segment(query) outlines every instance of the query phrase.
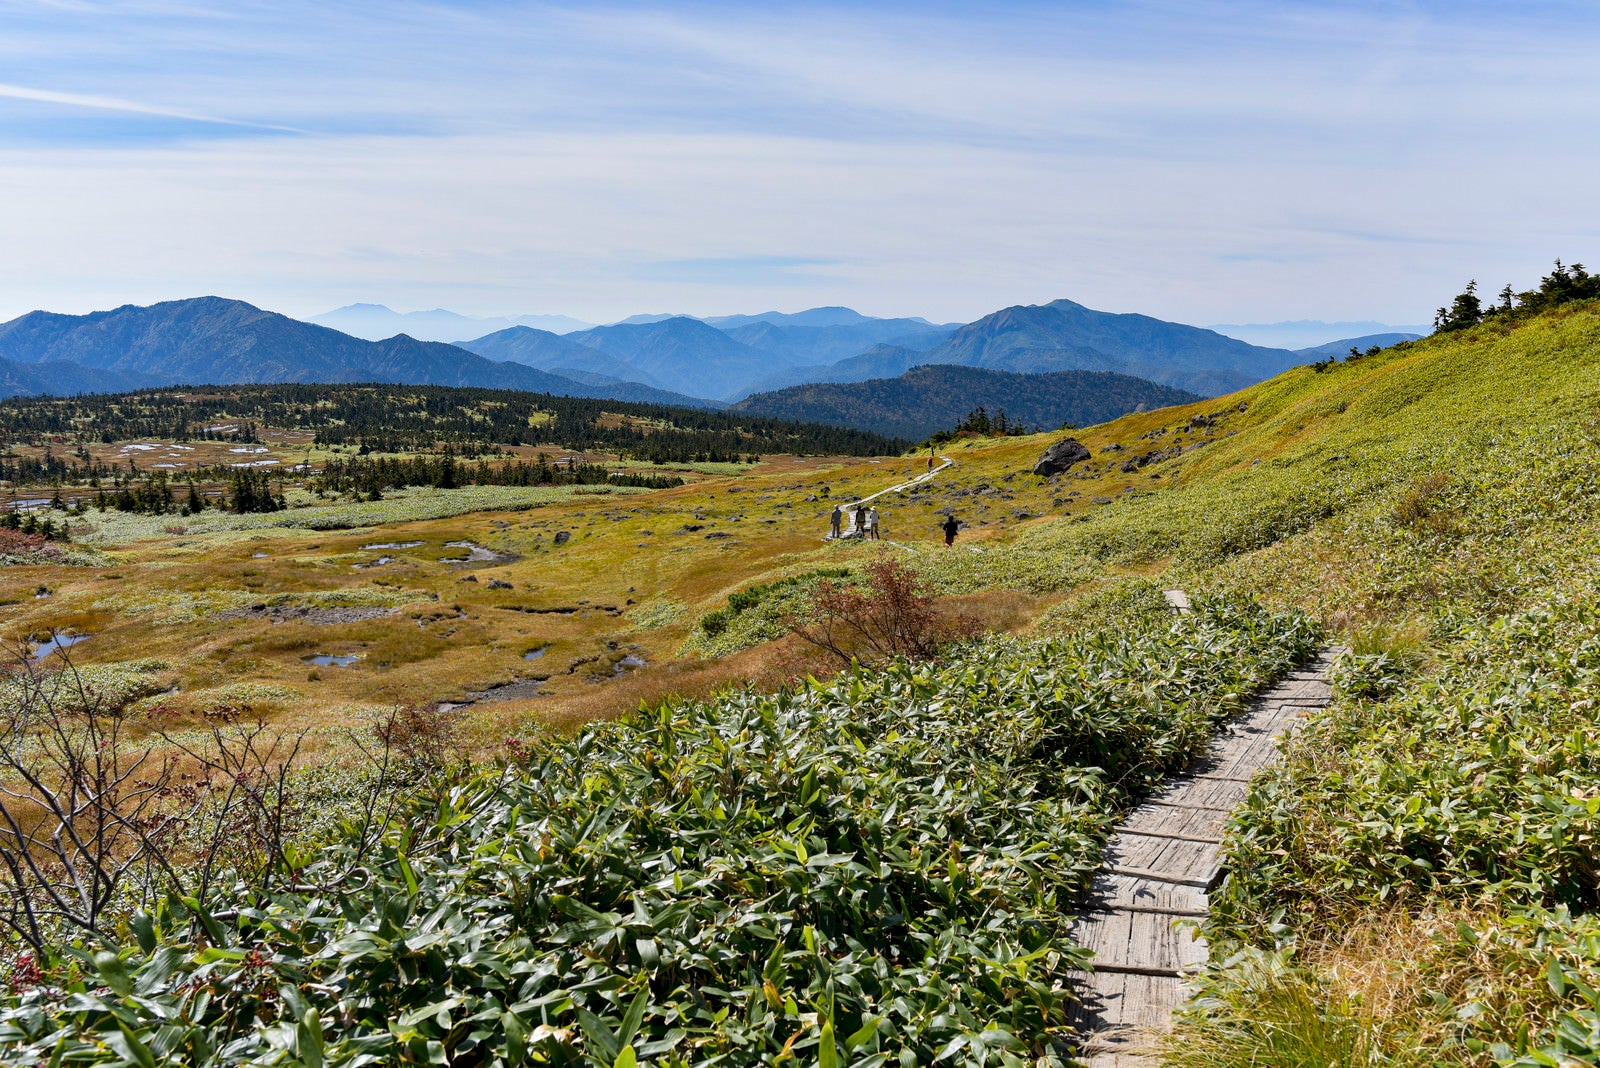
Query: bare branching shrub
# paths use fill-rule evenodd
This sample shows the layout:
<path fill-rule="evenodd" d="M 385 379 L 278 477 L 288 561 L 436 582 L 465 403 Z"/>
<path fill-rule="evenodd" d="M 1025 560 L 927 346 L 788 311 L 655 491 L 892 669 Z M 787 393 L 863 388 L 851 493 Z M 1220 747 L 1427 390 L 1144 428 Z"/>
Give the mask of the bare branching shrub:
<path fill-rule="evenodd" d="M 194 862 L 186 873 L 187 891 L 203 902 L 209 895 L 219 873 L 224 870 L 254 886 L 265 887 L 280 879 L 292 881 L 295 873 L 285 850 L 301 807 L 290 782 L 304 739 L 304 732 L 283 734 L 270 729 L 262 720 L 246 721 L 236 708 L 224 707 L 207 712 L 208 730 L 196 741 L 191 735 L 162 732 L 159 739 L 172 753 L 187 759 L 197 771 L 202 802 L 194 814 L 198 818 Z"/>
<path fill-rule="evenodd" d="M 940 612 L 933 598 L 925 593 L 922 579 L 914 570 L 895 560 L 880 559 L 868 564 L 863 585 L 839 585 L 824 579 L 813 593 L 806 617 L 793 619 L 790 627 L 796 635 L 846 662 L 889 656 L 929 657 L 943 644 L 975 634 L 977 623 L 964 617 L 949 618 Z"/>
<path fill-rule="evenodd" d="M 63 653 L 60 667 L 45 668 L 31 660 L 25 647 L 9 649 L 0 692 L 0 924 L 33 947 L 41 949 L 50 932 L 64 925 L 98 932 L 128 878 L 137 876 L 147 883 L 173 877 L 169 842 L 198 806 L 199 797 L 179 789 L 174 758 L 149 746 L 129 745 L 124 709 L 89 686 Z"/>
<path fill-rule="evenodd" d="M 0 927 L 39 951 L 70 928 L 102 934 L 118 911 L 157 895 L 174 894 L 206 904 L 220 885 L 243 886 L 251 891 L 306 890 L 308 859 L 294 850 L 294 837 L 319 814 L 309 812 L 299 763 L 305 732 L 281 732 L 228 706 L 209 711 L 204 730 L 169 729 L 160 706 L 135 722 L 121 702 L 94 690 L 62 651 L 47 666 L 33 661 L 23 647 L 5 651 L 10 663 L 0 671 Z M 452 720 L 437 710 L 400 708 L 351 741 L 364 764 L 347 812 L 354 849 L 344 852 L 339 870 L 318 869 L 312 889 L 329 890 L 355 874 L 409 794 L 459 757 Z"/>

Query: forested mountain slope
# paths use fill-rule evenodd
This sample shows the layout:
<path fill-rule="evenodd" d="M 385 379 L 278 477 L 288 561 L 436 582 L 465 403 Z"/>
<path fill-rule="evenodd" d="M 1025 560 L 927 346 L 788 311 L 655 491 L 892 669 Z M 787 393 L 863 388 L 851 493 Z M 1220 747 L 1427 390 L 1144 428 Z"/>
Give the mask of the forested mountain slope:
<path fill-rule="evenodd" d="M 1197 399 L 1195 394 L 1124 375 L 1107 372 L 1077 371 L 1027 375 L 968 367 L 931 365 L 916 367 L 898 377 L 844 384 L 828 383 L 795 386 L 773 392 L 753 395 L 732 406 L 732 411 L 865 429 L 915 440 L 953 427 L 977 407 L 984 406 L 993 414 L 1003 411 L 1013 426 L 1038 427 L 1100 423 L 1128 412 L 1185 403 Z"/>

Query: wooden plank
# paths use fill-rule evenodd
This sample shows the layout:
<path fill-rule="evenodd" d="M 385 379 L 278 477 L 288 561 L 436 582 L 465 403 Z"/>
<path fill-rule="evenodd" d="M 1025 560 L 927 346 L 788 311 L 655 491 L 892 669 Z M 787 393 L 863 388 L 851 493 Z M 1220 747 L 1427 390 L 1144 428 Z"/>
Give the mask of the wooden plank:
<path fill-rule="evenodd" d="M 1159 804 L 1145 804 L 1134 810 L 1121 827 L 1128 832 L 1152 834 L 1166 834 L 1201 840 L 1219 840 L 1229 818 L 1229 812 L 1223 809 L 1199 808 L 1181 808 Z"/>
<path fill-rule="evenodd" d="M 1278 701 L 1287 700 L 1324 701 L 1331 697 L 1331 687 L 1327 681 L 1314 677 L 1291 679 L 1274 687 L 1269 693 L 1269 699 Z"/>
<path fill-rule="evenodd" d="M 1110 909 L 1087 913 L 1075 920 L 1071 936 L 1076 943 L 1094 953 L 1092 964 L 1097 972 L 1111 970 L 1134 974 L 1179 976 L 1203 964 L 1206 958 L 1206 945 L 1187 924 L 1194 922 L 1165 914 Z"/>
<path fill-rule="evenodd" d="M 1144 879 L 1157 882 L 1169 882 L 1173 884 L 1197 888 L 1203 890 L 1209 889 L 1215 875 L 1204 877 L 1172 876 L 1165 872 L 1148 869 L 1111 866 L 1104 869 L 1108 872 L 1133 878 Z"/>
<path fill-rule="evenodd" d="M 1130 832 L 1136 832 L 1143 836 L 1157 838 L 1163 838 L 1186 842 L 1208 844 L 1220 844 L 1222 840 L 1221 835 L 1207 836 L 1191 834 L 1175 833 L 1168 831 L 1152 829 L 1133 828 L 1124 824 L 1124 829 Z M 1210 810 L 1166 810 L 1170 811 L 1195 812 Z"/>
<path fill-rule="evenodd" d="M 1188 769 L 1188 774 L 1249 780 L 1255 772 L 1279 759 L 1281 752 L 1275 737 L 1266 736 L 1256 739 L 1239 739 L 1213 746 Z"/>
<path fill-rule="evenodd" d="M 1187 885 L 1101 871 L 1092 879 L 1089 896 L 1094 908 L 1133 907 L 1188 912 L 1204 912 L 1208 903 L 1204 889 Z"/>
<path fill-rule="evenodd" d="M 1144 1068 L 1158 1063 L 1150 1054 L 1156 1036 L 1169 1025 L 1171 1013 L 1187 997 L 1187 988 L 1181 980 L 1168 977 L 1099 972 L 1073 974 L 1069 980 L 1081 999 L 1069 1008 L 1069 1026 L 1085 1038 L 1080 1047 L 1080 1057 L 1092 1068 Z"/>
<path fill-rule="evenodd" d="M 1248 789 L 1246 783 L 1212 779 L 1181 778 L 1175 781 L 1170 787 L 1155 795 L 1153 799 L 1165 804 L 1178 805 L 1194 808 L 1206 808 L 1230 810 L 1237 806 L 1245 797 Z"/>
<path fill-rule="evenodd" d="M 1173 838 L 1149 836 L 1131 832 L 1120 832 L 1111 839 L 1103 854 L 1103 864 L 1114 869 L 1133 869 L 1159 873 L 1176 881 L 1199 880 L 1203 886 L 1214 875 L 1220 862 L 1220 848 L 1217 842 L 1197 842 Z"/>

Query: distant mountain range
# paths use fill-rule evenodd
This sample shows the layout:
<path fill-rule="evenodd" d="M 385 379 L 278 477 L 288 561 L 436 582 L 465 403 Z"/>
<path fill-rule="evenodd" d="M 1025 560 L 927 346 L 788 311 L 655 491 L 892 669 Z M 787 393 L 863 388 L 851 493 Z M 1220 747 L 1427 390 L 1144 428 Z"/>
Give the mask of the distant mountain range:
<path fill-rule="evenodd" d="M 419 341 L 402 334 L 376 343 L 221 297 L 204 297 L 74 316 L 34 311 L 0 326 L 0 394 L 51 392 L 104 392 L 159 385 L 291 382 L 397 382 L 513 389 L 569 395 L 704 406 L 706 401 L 637 384 L 581 382 L 516 363 L 497 362 L 450 345 Z"/>
<path fill-rule="evenodd" d="M 1298 320 L 1272 323 L 1240 324 L 1217 324 L 1209 327 L 1212 331 L 1257 345 L 1272 347 L 1281 347 L 1296 351 L 1322 347 L 1341 339 L 1359 339 L 1370 335 L 1397 334 L 1428 335 L 1433 328 L 1429 325 L 1397 325 L 1368 321 L 1327 322 L 1315 320 Z"/>
<path fill-rule="evenodd" d="M 725 401 L 810 382 L 852 382 L 894 377 L 919 364 L 945 364 L 1029 373 L 1097 369 L 1136 376 L 1204 395 L 1217 395 L 1259 381 L 1303 360 L 1290 350 L 1262 348 L 1206 330 L 1140 315 L 1098 312 L 1065 299 L 1043 305 L 1006 308 L 967 325 L 938 325 L 917 318 L 873 319 L 844 308 L 823 308 L 795 314 L 769 313 L 702 320 L 686 316 L 644 316 L 559 337 L 515 327 L 460 344 L 490 358 L 513 360 L 560 373 L 576 369 Z M 587 357 L 564 345 L 565 341 L 593 350 Z"/>
<path fill-rule="evenodd" d="M 1003 409 L 1009 422 L 1050 429 L 1066 423 L 1090 426 L 1132 411 L 1186 403 L 1200 399 L 1199 395 L 1119 373 L 1075 370 L 1040 374 L 1023 374 L 965 366 L 927 365 L 914 368 L 897 377 L 850 383 L 816 383 L 753 395 L 732 406 L 734 411 L 804 422 L 819 422 L 919 440 L 941 429 L 953 428 L 976 407 L 985 406 L 991 418 Z"/>
<path fill-rule="evenodd" d="M 591 324 L 563 315 L 529 315 L 494 317 L 472 317 L 441 309 L 400 313 L 380 304 L 357 303 L 311 317 L 308 321 L 368 340 L 381 340 L 403 333 L 418 340 L 448 342 L 455 342 L 515 326 L 527 326 L 560 334 L 588 328 Z"/>
<path fill-rule="evenodd" d="M 699 318 L 680 315 L 643 315 L 602 327 L 561 318 L 555 331 L 520 321 L 449 345 L 401 332 L 376 340 L 255 308 L 240 301 L 208 297 L 75 316 L 34 312 L 0 326 L 0 394 L 105 391 L 174 384 L 374 381 L 486 387 L 712 408 L 751 397 L 750 411 L 781 404 L 787 416 L 920 436 L 965 414 L 976 403 L 1004 405 L 1016 419 L 1040 426 L 1113 417 L 1116 404 L 1164 404 L 1232 391 L 1302 363 L 1415 335 L 1405 332 L 1355 335 L 1302 351 L 1262 347 L 1209 330 L 1138 315 L 1100 312 L 1068 300 L 1002 309 L 968 324 L 936 324 L 920 318 L 874 318 L 843 307 Z M 440 310 L 399 315 L 380 305 L 352 305 L 318 317 L 370 332 L 402 322 L 444 335 L 493 322 Z M 953 389 L 956 382 L 988 391 L 955 413 L 914 390 Z M 1024 379 L 952 377 L 951 367 L 1022 375 Z M 1090 379 L 1033 379 L 1064 372 L 1111 373 L 1090 391 Z M 870 389 L 792 391 L 792 386 L 870 384 Z M 925 365 L 947 368 L 932 378 L 904 375 Z M 1167 393 L 1132 392 L 1133 379 L 1167 389 Z M 901 416 L 892 411 L 897 397 L 914 406 Z M 1029 408 L 1028 389 L 1040 389 L 1039 408 Z M 1094 408 L 1090 396 L 1114 399 Z"/>
<path fill-rule="evenodd" d="M 494 359 L 513 360 L 560 373 L 581 370 L 726 400 L 735 400 L 754 391 L 830 376 L 833 363 L 891 340 L 926 350 L 949 337 L 954 328 L 936 326 L 920 319 L 872 319 L 846 309 L 827 309 L 791 315 L 776 313 L 705 320 L 684 316 L 637 316 L 631 320 L 560 336 L 519 326 L 460 343 L 469 350 Z"/>
<path fill-rule="evenodd" d="M 1314 360 L 1330 357 L 1345 357 L 1352 348 L 1364 352 L 1373 346 L 1386 348 L 1401 342 L 1419 339 L 1423 334 L 1403 332 L 1389 332 L 1340 339 L 1316 346 L 1297 350 L 1297 355 L 1308 360 Z"/>

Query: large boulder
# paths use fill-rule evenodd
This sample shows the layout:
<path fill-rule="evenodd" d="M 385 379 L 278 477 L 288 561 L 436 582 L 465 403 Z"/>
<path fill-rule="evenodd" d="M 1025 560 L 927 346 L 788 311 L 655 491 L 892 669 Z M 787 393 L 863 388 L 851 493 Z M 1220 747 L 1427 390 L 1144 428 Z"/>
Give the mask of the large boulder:
<path fill-rule="evenodd" d="M 1088 448 L 1073 438 L 1066 438 L 1052 444 L 1044 453 L 1033 469 L 1036 475 L 1049 476 L 1065 472 L 1078 463 L 1090 458 L 1091 454 Z"/>

